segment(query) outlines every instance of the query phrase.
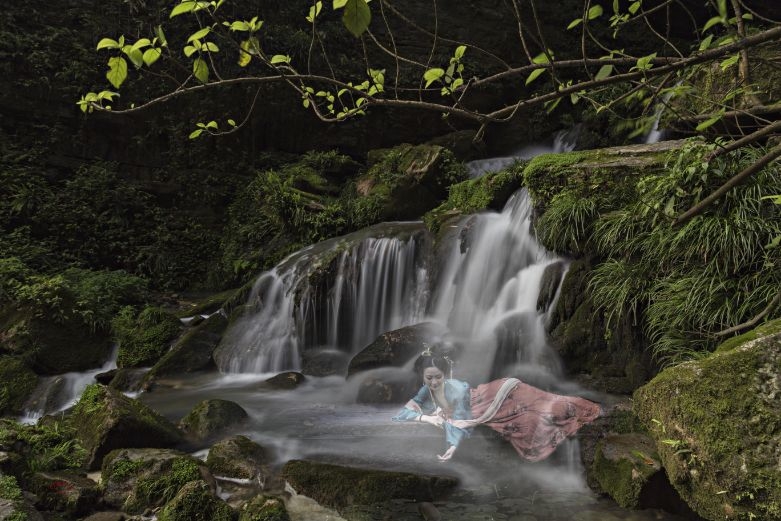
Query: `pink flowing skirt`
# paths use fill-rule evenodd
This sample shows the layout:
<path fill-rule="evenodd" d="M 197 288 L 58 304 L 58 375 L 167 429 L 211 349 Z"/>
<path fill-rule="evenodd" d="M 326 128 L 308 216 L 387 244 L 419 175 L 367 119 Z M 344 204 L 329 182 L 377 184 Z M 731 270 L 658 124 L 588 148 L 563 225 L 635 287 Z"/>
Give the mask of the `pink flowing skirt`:
<path fill-rule="evenodd" d="M 530 461 L 539 461 L 549 456 L 564 439 L 575 434 L 581 426 L 594 420 L 600 415 L 601 409 L 599 405 L 584 398 L 559 395 L 543 391 L 519 381 L 503 401 L 494 415 L 483 423 L 500 433 L 505 440 L 509 441 L 521 457 Z M 474 418 L 480 418 L 491 405 L 498 391 L 506 379 L 502 379 L 479 385 L 471 391 L 471 411 Z"/>

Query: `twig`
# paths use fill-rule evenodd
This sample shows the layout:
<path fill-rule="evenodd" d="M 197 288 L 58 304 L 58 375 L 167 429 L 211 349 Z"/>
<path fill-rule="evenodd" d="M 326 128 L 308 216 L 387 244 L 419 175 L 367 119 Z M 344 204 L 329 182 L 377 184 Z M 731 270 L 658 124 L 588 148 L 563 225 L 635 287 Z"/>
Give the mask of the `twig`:
<path fill-rule="evenodd" d="M 781 301 L 781 291 L 779 291 L 766 307 L 757 315 L 751 319 L 743 323 L 715 333 L 713 336 L 718 337 L 727 336 L 753 326 L 757 324 L 761 320 Z"/>

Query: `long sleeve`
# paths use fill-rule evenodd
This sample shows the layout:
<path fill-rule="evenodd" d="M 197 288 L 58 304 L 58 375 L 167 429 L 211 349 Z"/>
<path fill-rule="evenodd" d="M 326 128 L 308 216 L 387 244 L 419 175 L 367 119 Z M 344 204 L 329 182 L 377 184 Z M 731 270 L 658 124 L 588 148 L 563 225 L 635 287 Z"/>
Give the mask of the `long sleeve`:
<path fill-rule="evenodd" d="M 452 415 L 452 419 L 457 420 L 472 420 L 469 386 L 466 382 L 455 380 L 448 380 L 446 388 L 446 398 L 453 408 Z M 444 424 L 446 440 L 449 445 L 458 446 L 463 439 L 471 436 L 472 428 L 464 429 L 456 427 L 449 423 Z"/>
<path fill-rule="evenodd" d="M 411 399 L 407 403 L 392 419 L 392 421 L 402 422 L 407 421 L 416 421 L 421 414 L 432 414 L 436 408 L 434 405 L 429 392 L 426 386 L 422 386 L 416 395 Z"/>

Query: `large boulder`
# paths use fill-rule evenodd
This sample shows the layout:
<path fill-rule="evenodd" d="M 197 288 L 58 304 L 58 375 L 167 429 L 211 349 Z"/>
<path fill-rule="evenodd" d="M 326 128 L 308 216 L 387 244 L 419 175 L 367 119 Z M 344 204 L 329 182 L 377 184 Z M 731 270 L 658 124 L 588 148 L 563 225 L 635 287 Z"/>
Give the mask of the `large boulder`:
<path fill-rule="evenodd" d="M 147 367 L 155 364 L 168 350 L 172 341 L 179 333 L 182 327 L 181 321 L 172 314 L 160 308 L 150 307 L 145 308 L 136 316 L 133 307 L 124 307 L 111 323 L 119 346 L 117 364 L 120 368 L 137 367 Z"/>
<path fill-rule="evenodd" d="M 239 435 L 222 440 L 211 447 L 206 462 L 209 469 L 215 475 L 239 479 L 254 479 L 260 477 L 266 478 L 269 474 L 269 465 L 271 461 L 271 456 L 268 450 L 244 436 Z"/>
<path fill-rule="evenodd" d="M 591 472 L 596 478 L 602 490 L 609 495 L 623 508 L 646 508 L 654 505 L 650 503 L 653 499 L 651 483 L 656 479 L 665 479 L 652 438 L 639 433 L 609 435 L 598 443 Z"/>
<path fill-rule="evenodd" d="M 372 371 L 364 376 L 357 377 L 363 379 L 360 383 L 356 397 L 357 403 L 372 404 L 400 404 L 404 403 L 419 390 L 422 382 L 419 376 L 409 371 L 386 369 Z"/>
<path fill-rule="evenodd" d="M 139 401 L 127 397 L 114 389 L 97 384 L 93 384 L 87 387 L 75 408 L 70 421 L 77 429 L 77 438 L 87 452 L 85 466 L 92 471 L 100 467 L 104 456 L 114 449 L 137 447 L 167 448 L 175 446 L 183 442 L 181 434 L 172 423 Z"/>
<path fill-rule="evenodd" d="M 276 497 L 264 495 L 258 495 L 243 506 L 240 512 L 239 521 L 291 521 L 283 501 Z"/>
<path fill-rule="evenodd" d="M 157 517 L 158 521 L 191 521 L 195 520 L 224 521 L 232 521 L 236 518 L 236 514 L 231 507 L 215 495 L 206 482 L 199 480 L 187 483 L 179 490 L 175 497 L 160 510 Z"/>
<path fill-rule="evenodd" d="M 221 313 L 216 313 L 189 331 L 175 343 L 173 347 L 152 367 L 145 380 L 150 381 L 157 377 L 185 373 L 190 373 L 209 369 L 214 367 L 213 353 L 228 325 L 228 319 Z"/>
<path fill-rule="evenodd" d="M 429 321 L 384 333 L 353 357 L 348 366 L 348 377 L 358 372 L 388 366 L 402 366 L 425 349 L 424 343 L 432 343 L 433 339 L 443 334 L 443 327 Z"/>
<path fill-rule="evenodd" d="M 71 516 L 83 515 L 92 511 L 100 501 L 101 495 L 98 484 L 83 475 L 70 471 L 60 471 L 56 472 L 37 472 L 29 480 L 28 486 L 31 492 L 35 493 L 38 499 L 35 505 L 42 510 L 63 512 Z"/>
<path fill-rule="evenodd" d="M 220 433 L 230 427 L 245 421 L 248 417 L 247 413 L 241 406 L 234 402 L 220 399 L 209 399 L 199 403 L 179 422 L 179 426 L 192 441 L 203 442 L 214 438 Z"/>
<path fill-rule="evenodd" d="M 639 417 L 648 427 L 671 483 L 694 511 L 706 519 L 778 519 L 781 513 L 781 368 L 781 320 L 777 319 L 723 344 L 714 354 L 705 359 L 684 363 L 667 369 L 634 393 L 634 407 Z"/>
<path fill-rule="evenodd" d="M 442 499 L 457 486 L 457 479 L 450 477 L 420 475 L 408 473 L 361 469 L 302 460 L 294 460 L 285 464 L 280 474 L 297 493 L 310 497 L 322 505 L 338 509 L 355 504 L 363 505 L 377 503 L 395 499 L 408 499 L 420 501 L 429 501 Z"/>
<path fill-rule="evenodd" d="M 276 389 L 285 390 L 289 390 L 294 389 L 306 381 L 306 377 L 301 373 L 294 371 L 285 371 L 263 381 L 263 385 Z"/>
<path fill-rule="evenodd" d="M 131 513 L 139 513 L 149 508 L 153 508 L 164 504 L 171 500 L 184 485 L 190 482 L 204 479 L 211 483 L 214 489 L 214 481 L 207 469 L 199 460 L 180 452 L 167 449 L 121 449 L 112 452 L 106 456 L 101 471 L 101 480 L 104 491 L 104 501 L 106 505 Z"/>

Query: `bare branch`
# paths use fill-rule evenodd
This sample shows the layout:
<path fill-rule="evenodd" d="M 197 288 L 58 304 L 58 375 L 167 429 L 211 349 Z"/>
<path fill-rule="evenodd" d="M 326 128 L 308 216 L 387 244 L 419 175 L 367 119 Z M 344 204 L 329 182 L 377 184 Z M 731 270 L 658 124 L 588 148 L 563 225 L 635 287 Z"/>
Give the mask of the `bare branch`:
<path fill-rule="evenodd" d="M 764 309 L 757 315 L 751 319 L 745 322 L 718 332 L 713 335 L 716 337 L 724 337 L 736 333 L 754 326 L 761 320 L 770 313 L 775 306 L 781 301 L 781 292 L 780 290 Z"/>

